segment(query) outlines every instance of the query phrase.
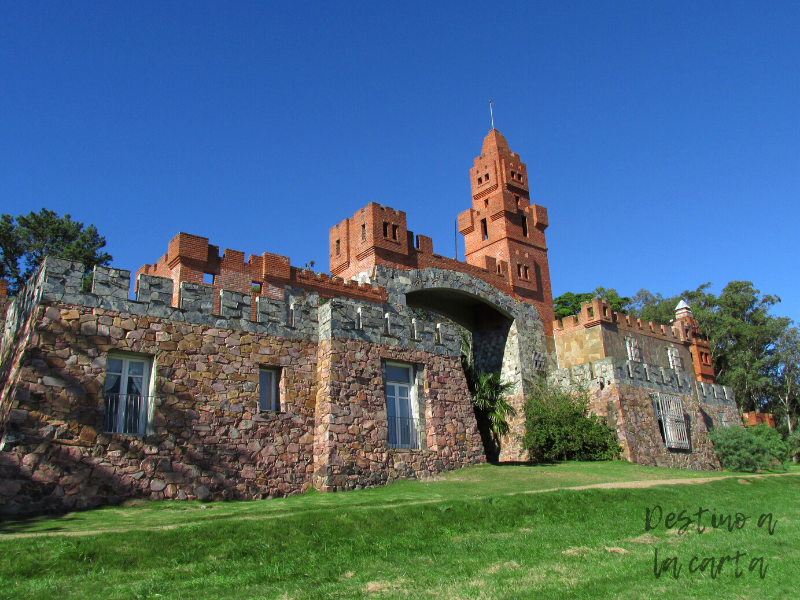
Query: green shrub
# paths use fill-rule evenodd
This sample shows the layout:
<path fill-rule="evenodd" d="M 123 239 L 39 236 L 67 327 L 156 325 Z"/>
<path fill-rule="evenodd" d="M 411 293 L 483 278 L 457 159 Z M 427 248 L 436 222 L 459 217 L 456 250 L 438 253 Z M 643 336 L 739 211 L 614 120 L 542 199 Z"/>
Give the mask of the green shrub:
<path fill-rule="evenodd" d="M 783 441 L 778 431 L 773 428 L 761 424 L 754 427 L 735 427 L 714 429 L 709 434 L 720 462 L 724 468 L 735 471 L 752 472 L 775 469 L 785 469 L 783 464 L 789 457 L 790 445 Z"/>
<path fill-rule="evenodd" d="M 621 448 L 618 443 L 616 433 L 606 422 L 597 416 L 588 414 L 589 396 L 588 392 L 581 388 L 563 390 L 549 384 L 541 379 L 534 387 L 534 391 L 526 400 L 525 410 L 526 430 L 523 440 L 523 446 L 531 460 L 539 461 L 548 460 L 611 460 L 619 458 Z"/>

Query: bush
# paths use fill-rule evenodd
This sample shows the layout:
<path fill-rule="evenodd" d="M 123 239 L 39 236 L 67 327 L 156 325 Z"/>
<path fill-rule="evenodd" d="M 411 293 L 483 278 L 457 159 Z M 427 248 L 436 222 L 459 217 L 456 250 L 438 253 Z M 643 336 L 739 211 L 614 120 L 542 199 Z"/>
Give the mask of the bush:
<path fill-rule="evenodd" d="M 526 432 L 523 438 L 523 446 L 531 460 L 539 461 L 548 460 L 611 460 L 618 459 L 622 450 L 617 441 L 616 432 L 597 416 L 588 414 L 589 394 L 583 389 L 563 390 L 549 385 L 542 379 L 535 386 L 534 392 L 527 398 L 525 408 Z"/>
<path fill-rule="evenodd" d="M 761 424 L 754 427 L 741 427 L 719 428 L 713 430 L 708 434 L 714 445 L 715 451 L 723 467 L 732 471 L 753 472 L 775 469 L 785 469 L 783 464 L 789 457 L 790 445 L 783 441 L 778 431 L 773 428 Z"/>

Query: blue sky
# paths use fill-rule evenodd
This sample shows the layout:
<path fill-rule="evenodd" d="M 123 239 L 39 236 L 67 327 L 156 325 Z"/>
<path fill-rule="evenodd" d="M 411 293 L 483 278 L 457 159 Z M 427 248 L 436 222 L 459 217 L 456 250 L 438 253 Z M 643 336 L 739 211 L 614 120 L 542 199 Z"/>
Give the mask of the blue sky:
<path fill-rule="evenodd" d="M 411 230 L 434 237 L 434 252 L 453 256 L 453 220 L 471 204 L 468 171 L 489 129 L 488 99 L 494 101 L 496 126 L 528 166 L 532 201 L 549 209 L 547 238 L 554 295 L 612 286 L 625 296 L 644 288 L 670 295 L 712 280 L 717 291 L 730 280 L 750 280 L 762 291 L 784 299 L 774 312 L 800 321 L 797 274 L 800 172 L 800 2 L 678 2 L 461 2 L 228 3 L 3 2 L 0 8 L 0 212 L 16 215 L 45 207 L 97 226 L 117 267 L 133 270 L 160 257 L 177 231 L 206 236 L 213 244 L 254 254 L 267 251 L 289 256 L 295 266 L 315 259 L 318 270 L 328 270 L 328 229 L 372 200 L 406 212 Z"/>

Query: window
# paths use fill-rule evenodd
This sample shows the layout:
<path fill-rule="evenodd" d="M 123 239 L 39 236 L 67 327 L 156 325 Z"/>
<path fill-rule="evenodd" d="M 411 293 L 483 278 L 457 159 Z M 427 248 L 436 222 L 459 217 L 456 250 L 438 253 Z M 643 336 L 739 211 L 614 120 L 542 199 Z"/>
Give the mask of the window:
<path fill-rule="evenodd" d="M 259 410 L 263 412 L 280 412 L 279 389 L 279 377 L 280 373 L 278 369 L 259 369 Z"/>
<path fill-rule="evenodd" d="M 632 337 L 628 337 L 626 340 L 626 348 L 628 360 L 636 362 L 642 362 L 642 355 L 638 340 Z"/>
<path fill-rule="evenodd" d="M 487 220 L 482 218 L 481 223 L 481 228 L 482 240 L 487 240 L 488 238 L 488 231 Z"/>
<path fill-rule="evenodd" d="M 104 389 L 104 415 L 103 432 L 131 435 L 145 435 L 151 406 L 150 381 L 152 358 L 129 354 L 113 354 L 108 356 Z"/>
<path fill-rule="evenodd" d="M 385 371 L 385 381 L 388 429 L 388 442 L 390 447 L 413 449 L 419 448 L 416 421 L 414 417 L 414 384 L 413 366 L 394 363 L 386 363 L 384 367 Z"/>
<path fill-rule="evenodd" d="M 398 238 L 398 232 L 399 226 L 397 225 L 392 225 L 392 239 L 397 240 Z"/>
<path fill-rule="evenodd" d="M 338 256 L 340 255 L 340 240 L 337 239 L 335 243 L 335 255 Z"/>
<path fill-rule="evenodd" d="M 522 233 L 524 237 L 528 237 L 528 226 L 527 217 L 524 215 L 522 215 Z"/>
<path fill-rule="evenodd" d="M 479 185 L 482 184 L 483 180 L 482 177 L 478 177 L 477 182 Z"/>
<path fill-rule="evenodd" d="M 654 408 L 663 439 L 667 448 L 682 449 L 688 450 L 690 448 L 681 400 L 679 396 L 657 392 L 650 395 L 653 402 Z"/>
<path fill-rule="evenodd" d="M 388 222 L 384 222 L 383 225 L 383 235 L 384 237 L 388 237 L 389 233 L 389 224 Z"/>
<path fill-rule="evenodd" d="M 367 225 L 363 224 L 361 226 L 361 240 L 364 241 L 366 240 L 366 226 Z"/>
<path fill-rule="evenodd" d="M 667 350 L 670 368 L 677 370 L 682 370 L 683 366 L 683 362 L 676 347 L 669 347 Z"/>

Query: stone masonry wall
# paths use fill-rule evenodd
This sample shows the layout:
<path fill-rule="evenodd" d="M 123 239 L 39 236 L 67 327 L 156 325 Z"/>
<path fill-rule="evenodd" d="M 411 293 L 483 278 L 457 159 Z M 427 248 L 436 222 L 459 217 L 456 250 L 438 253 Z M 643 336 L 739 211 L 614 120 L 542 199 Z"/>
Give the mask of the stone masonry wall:
<path fill-rule="evenodd" d="M 259 297 L 254 314 L 242 293 L 220 289 L 219 315 L 214 313 L 210 287 L 185 282 L 180 286 L 178 308 L 174 307 L 172 280 L 140 274 L 137 301 L 126 299 L 127 271 L 97 267 L 93 294 L 81 294 L 82 265 L 48 258 L 33 281 L 8 309 L 3 339 L 5 380 L 0 401 L 3 416 L 0 444 L 0 512 L 15 513 L 90 507 L 127 498 L 258 498 L 296 493 L 316 482 L 322 489 L 347 489 L 387 483 L 398 477 L 421 477 L 484 460 L 459 359 L 459 338 L 454 327 L 417 318 L 402 304 L 378 305 L 341 297 L 321 303 L 317 294 L 286 286 L 283 299 Z M 143 437 L 103 433 L 104 382 L 109 352 L 151 359 L 154 396 L 147 434 Z M 388 449 L 382 363 L 388 359 L 416 364 L 422 450 Z M 281 412 L 259 412 L 259 368 L 279 368 Z"/>
<path fill-rule="evenodd" d="M 725 426 L 742 426 L 731 388 L 696 381 L 691 372 L 615 358 L 605 358 L 596 361 L 554 371 L 550 376 L 551 383 L 566 388 L 579 384 L 591 392 L 590 411 L 605 418 L 616 431 L 625 459 L 644 465 L 705 470 L 719 469 L 719 464 L 707 434 L 711 428 Z M 690 441 L 690 451 L 667 449 L 658 424 L 651 395 L 655 392 L 663 392 L 680 396 Z"/>
<path fill-rule="evenodd" d="M 93 308 L 60 304 L 38 306 L 15 384 L 0 466 L 3 482 L 0 488 L 0 506 L 5 513 L 81 508 L 133 497 L 162 498 L 257 498 L 295 493 L 309 486 L 312 468 L 314 403 L 316 392 L 316 348 L 314 343 L 275 338 Z M 103 434 L 103 385 L 108 351 L 124 351 L 152 357 L 156 381 L 152 426 L 146 437 Z M 281 413 L 262 413 L 258 409 L 258 370 L 260 366 L 281 368 Z"/>
<path fill-rule="evenodd" d="M 319 344 L 319 365 L 322 382 L 318 394 L 315 442 L 317 448 L 314 478 L 314 486 L 325 491 L 353 489 L 390 483 L 399 477 L 422 478 L 459 467 L 484 462 L 485 456 L 472 409 L 463 371 L 458 357 L 372 344 L 357 340 L 330 339 Z M 388 444 L 386 401 L 384 392 L 383 365 L 386 360 L 397 361 L 416 366 L 416 394 L 420 449 L 390 448 Z"/>

